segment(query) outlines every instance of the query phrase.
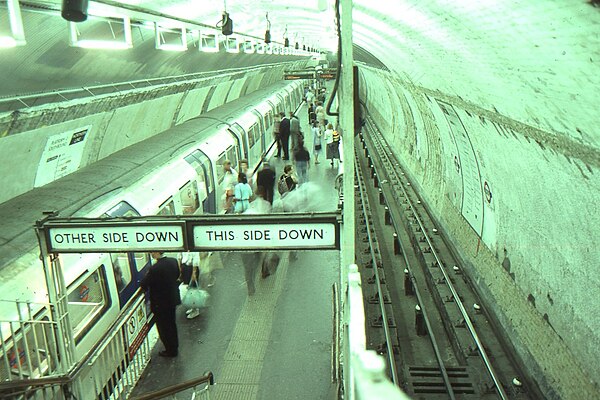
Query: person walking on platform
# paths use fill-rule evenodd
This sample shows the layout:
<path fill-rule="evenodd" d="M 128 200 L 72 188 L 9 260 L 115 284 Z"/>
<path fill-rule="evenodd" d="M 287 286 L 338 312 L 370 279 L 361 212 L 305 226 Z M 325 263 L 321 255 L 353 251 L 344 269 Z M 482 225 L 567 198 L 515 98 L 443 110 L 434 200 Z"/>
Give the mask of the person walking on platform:
<path fill-rule="evenodd" d="M 239 163 L 239 172 L 244 173 L 247 178 L 247 182 L 252 188 L 253 184 L 252 179 L 251 172 L 249 169 L 248 160 L 244 159 L 241 159 Z"/>
<path fill-rule="evenodd" d="M 149 290 L 150 295 L 150 305 L 155 321 L 159 336 L 165 348 L 165 350 L 158 353 L 163 357 L 176 357 L 178 354 L 178 340 L 176 320 L 176 306 L 181 304 L 178 279 L 180 273 L 178 263 L 176 259 L 164 256 L 164 252 L 152 252 L 151 255 L 157 262 L 150 266 L 146 275 L 139 284 L 143 290 Z"/>
<path fill-rule="evenodd" d="M 315 160 L 315 164 L 319 164 L 319 156 L 322 152 L 322 133 L 320 129 L 316 120 L 312 120 L 312 125 L 311 129 L 313 137 L 313 153 Z"/>
<path fill-rule="evenodd" d="M 258 265 L 260 253 L 258 252 L 241 252 L 241 260 L 244 268 L 246 285 L 247 285 L 248 295 L 250 296 L 254 295 L 255 291 L 255 285 L 254 283 Z"/>
<path fill-rule="evenodd" d="M 315 110 L 316 118 L 319 123 L 323 126 L 325 125 L 325 110 L 322 102 L 317 102 L 317 106 Z"/>
<path fill-rule="evenodd" d="M 335 135 L 333 128 L 333 124 L 329 123 L 324 133 L 324 137 L 326 142 L 326 158 L 331 160 L 331 166 L 334 167 L 334 159 L 340 159 L 339 152 L 339 134 Z M 335 136 L 337 136 L 337 141 L 335 140 Z"/>
<path fill-rule="evenodd" d="M 283 160 L 289 160 L 289 148 L 290 126 L 290 120 L 286 118 L 284 113 L 282 111 L 281 115 L 280 130 L 280 134 L 281 142 L 284 154 Z"/>
<path fill-rule="evenodd" d="M 315 107 L 314 103 L 310 102 L 311 103 L 308 103 L 307 111 L 308 115 L 308 120 L 311 125 L 314 119 L 316 119 Z"/>
<path fill-rule="evenodd" d="M 315 97 L 314 93 L 309 89 L 307 93 L 306 94 L 306 100 L 307 104 L 312 104 Z"/>
<path fill-rule="evenodd" d="M 309 167 L 310 161 L 310 154 L 304 145 L 304 141 L 300 141 L 298 145 L 298 150 L 295 152 L 294 157 L 296 165 L 296 168 L 298 172 L 298 182 L 303 183 L 308 182 L 307 171 Z"/>
<path fill-rule="evenodd" d="M 298 145 L 300 137 L 300 123 L 298 117 L 292 112 L 290 112 L 290 130 L 291 146 L 291 150 L 295 152 L 298 148 Z"/>
<path fill-rule="evenodd" d="M 273 133 L 274 140 L 276 144 L 277 150 L 277 154 L 274 156 L 277 158 L 281 157 L 282 144 L 281 140 L 280 129 L 281 118 L 281 114 L 280 113 L 279 118 L 274 118 Z"/>
<path fill-rule="evenodd" d="M 271 205 L 273 204 L 274 190 L 276 178 L 276 174 L 275 170 L 271 169 L 269 162 L 263 162 L 263 168 L 257 174 L 256 183 L 257 181 L 257 193 L 262 193 L 264 200 L 268 201 Z"/>
<path fill-rule="evenodd" d="M 296 187 L 298 182 L 297 178 L 293 175 L 293 166 L 289 164 L 284 167 L 284 173 L 280 177 L 278 183 L 278 190 L 282 198 L 289 192 L 293 191 Z"/>
<path fill-rule="evenodd" d="M 247 182 L 247 178 L 245 173 L 240 172 L 238 176 L 238 184 L 234 188 L 234 213 L 238 214 L 242 213 L 248 209 L 251 196 L 252 198 L 252 189 Z"/>
<path fill-rule="evenodd" d="M 229 213 L 233 212 L 233 206 L 234 186 L 236 185 L 238 173 L 231 167 L 231 161 L 225 160 L 223 163 L 223 171 L 224 177 L 222 185 L 223 195 L 222 194 L 223 208 L 225 213 Z"/>

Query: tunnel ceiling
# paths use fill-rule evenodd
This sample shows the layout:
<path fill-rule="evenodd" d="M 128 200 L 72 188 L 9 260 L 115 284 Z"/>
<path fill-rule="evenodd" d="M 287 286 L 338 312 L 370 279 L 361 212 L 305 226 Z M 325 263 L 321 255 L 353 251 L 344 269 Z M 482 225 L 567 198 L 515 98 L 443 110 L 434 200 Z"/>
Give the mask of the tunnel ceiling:
<path fill-rule="evenodd" d="M 600 28 L 600 10 L 592 5 L 597 2 L 583 0 L 548 2 L 513 0 L 437 0 L 415 1 L 399 0 L 389 1 L 353 0 L 353 40 L 358 58 L 373 61 L 372 55 L 404 81 L 446 94 L 459 97 L 479 106 L 549 131 L 564 133 L 579 143 L 600 147 L 600 137 L 597 133 L 595 117 L 600 89 Z M 328 50 L 337 49 L 335 22 L 335 0 L 227 0 L 226 5 L 236 31 L 263 37 L 266 26 L 265 13 L 270 13 L 272 39 L 282 41 L 286 29 L 291 42 L 299 41 Z M 213 24 L 219 19 L 224 7 L 223 1 L 171 0 L 129 0 L 131 5 L 151 9 L 175 16 Z"/>
<path fill-rule="evenodd" d="M 536 1 L 459 0 L 391 1 L 353 0 L 353 37 L 357 59 L 369 60 L 369 64 L 388 67 L 401 81 L 451 96 L 554 133 L 564 133 L 577 142 L 597 148 L 600 144 L 595 118 L 600 84 L 599 62 L 600 58 L 600 10 L 594 7 L 595 1 L 579 0 L 543 3 Z M 129 0 L 118 2 L 104 0 L 100 3 L 91 3 L 89 12 L 105 5 L 124 5 L 131 9 L 148 10 L 177 18 L 213 26 L 219 21 L 225 6 L 234 24 L 234 32 L 263 38 L 267 26 L 266 12 L 271 23 L 272 40 L 282 42 L 286 31 L 291 43 L 305 44 L 327 50 L 335 50 L 337 44 L 335 22 L 335 0 L 218 0 L 210 1 L 188 0 Z M 43 2 L 60 8 L 60 1 Z"/>

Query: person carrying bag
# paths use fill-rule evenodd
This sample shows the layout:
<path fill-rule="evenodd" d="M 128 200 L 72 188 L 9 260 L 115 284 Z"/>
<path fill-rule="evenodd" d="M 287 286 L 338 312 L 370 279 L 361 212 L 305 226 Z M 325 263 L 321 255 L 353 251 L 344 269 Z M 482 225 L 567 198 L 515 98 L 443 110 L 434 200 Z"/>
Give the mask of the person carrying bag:
<path fill-rule="evenodd" d="M 209 296 L 208 292 L 200 288 L 196 271 L 195 269 L 192 277 L 188 285 L 188 289 L 183 298 L 182 303 L 188 310 L 186 311 L 187 319 L 192 319 L 197 317 L 200 313 L 200 309 L 206 307 Z"/>

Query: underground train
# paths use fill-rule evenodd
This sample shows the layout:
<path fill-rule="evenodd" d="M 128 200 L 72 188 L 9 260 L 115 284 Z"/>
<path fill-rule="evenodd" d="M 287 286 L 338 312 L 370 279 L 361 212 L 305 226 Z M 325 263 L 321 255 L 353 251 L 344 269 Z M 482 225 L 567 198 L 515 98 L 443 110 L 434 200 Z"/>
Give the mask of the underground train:
<path fill-rule="evenodd" d="M 32 225 L 47 210 L 57 210 L 60 217 L 118 217 L 154 215 L 183 215 L 221 212 L 221 184 L 223 180 L 223 160 L 230 160 L 235 167 L 242 158 L 248 160 L 249 170 L 255 171 L 273 146 L 272 131 L 273 122 L 279 112 L 297 110 L 303 100 L 303 87 L 300 81 L 284 81 L 228 103 L 139 143 L 126 148 L 60 179 L 4 203 L 0 205 L 0 217 L 3 221 L 3 237 L 8 239 L 0 243 L 0 333 L 2 340 L 0 348 L 0 382 L 51 375 L 54 340 L 44 327 L 35 327 L 30 322 L 48 320 L 47 293 L 37 240 Z M 75 359 L 79 360 L 98 347 L 110 327 L 127 313 L 141 278 L 150 264 L 148 253 L 112 253 L 108 254 L 59 254 L 68 295 L 68 317 L 72 328 L 75 345 Z M 126 352 L 102 368 L 107 371 L 91 372 L 110 379 L 112 367 L 128 362 Z"/>

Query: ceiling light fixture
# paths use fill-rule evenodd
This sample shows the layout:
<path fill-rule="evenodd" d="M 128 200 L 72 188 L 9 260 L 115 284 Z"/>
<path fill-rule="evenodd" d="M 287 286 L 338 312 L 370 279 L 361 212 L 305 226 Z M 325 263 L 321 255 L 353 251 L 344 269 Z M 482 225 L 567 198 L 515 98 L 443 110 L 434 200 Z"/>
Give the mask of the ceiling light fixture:
<path fill-rule="evenodd" d="M 23 24 L 18 0 L 7 0 L 8 12 L 10 28 L 11 35 L 0 36 L 0 47 L 10 47 L 21 46 L 26 44 L 24 33 Z"/>
<path fill-rule="evenodd" d="M 269 44 L 271 41 L 271 35 L 270 31 L 271 23 L 268 17 L 268 11 L 266 14 L 267 28 L 265 32 L 265 43 Z"/>
<path fill-rule="evenodd" d="M 289 47 L 289 40 L 287 36 L 287 24 L 284 32 L 284 47 Z"/>
<path fill-rule="evenodd" d="M 212 32 L 200 31 L 199 41 L 199 45 L 198 47 L 200 51 L 205 52 L 213 52 L 211 53 L 219 52 L 220 48 L 219 40 L 217 32 Z"/>
<path fill-rule="evenodd" d="M 160 50 L 171 51 L 187 51 L 187 30 L 183 27 L 175 29 L 169 29 L 161 27 L 155 21 L 155 48 Z"/>
<path fill-rule="evenodd" d="M 248 38 L 249 39 L 245 39 L 243 45 L 244 49 L 244 53 L 248 54 L 252 54 L 256 52 L 256 43 L 254 39 Z"/>
<path fill-rule="evenodd" d="M 126 16 L 118 17 L 94 17 L 94 22 L 86 22 L 79 25 L 73 22 L 69 22 L 69 46 L 91 49 L 122 50 L 133 47 L 132 40 L 130 19 Z M 117 26 L 122 25 L 122 32 L 114 29 L 113 24 Z M 98 24 L 96 20 L 104 20 L 106 25 Z M 93 36 L 88 33 L 93 31 Z M 82 35 L 81 30 L 85 33 Z"/>
<path fill-rule="evenodd" d="M 240 43 L 239 38 L 236 34 L 235 36 L 227 37 L 226 36 L 225 41 L 224 40 L 226 52 L 231 53 L 238 53 L 240 52 L 240 48 L 241 42 Z"/>
<path fill-rule="evenodd" d="M 226 0 L 224 0 L 224 10 L 223 12 L 221 21 L 217 24 L 217 27 L 221 27 L 221 31 L 223 35 L 228 36 L 233 34 L 233 22 L 229 15 L 227 11 L 226 4 Z"/>
<path fill-rule="evenodd" d="M 63 0 L 62 3 L 61 15 L 65 20 L 73 22 L 82 22 L 86 20 L 88 16 L 87 12 L 88 8 L 89 2 L 88 0 Z"/>

